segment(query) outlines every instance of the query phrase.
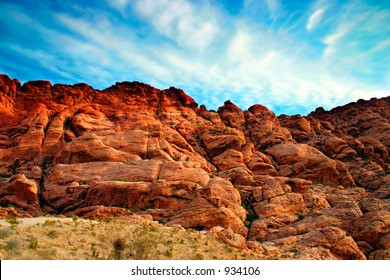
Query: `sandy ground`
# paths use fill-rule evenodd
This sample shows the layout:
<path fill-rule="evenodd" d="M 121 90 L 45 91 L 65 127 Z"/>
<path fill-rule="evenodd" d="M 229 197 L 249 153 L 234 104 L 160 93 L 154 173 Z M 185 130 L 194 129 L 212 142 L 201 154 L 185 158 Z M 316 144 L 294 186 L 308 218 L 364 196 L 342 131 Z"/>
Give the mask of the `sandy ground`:
<path fill-rule="evenodd" d="M 20 223 L 18 225 L 27 227 L 28 226 L 32 226 L 38 224 L 42 224 L 46 222 L 44 221 L 57 221 L 59 220 L 63 222 L 72 222 L 72 218 L 66 218 L 46 217 L 36 217 L 34 218 L 19 218 L 15 219 Z M 11 226 L 11 224 L 4 219 L 0 219 L 0 225 L 3 226 Z"/>

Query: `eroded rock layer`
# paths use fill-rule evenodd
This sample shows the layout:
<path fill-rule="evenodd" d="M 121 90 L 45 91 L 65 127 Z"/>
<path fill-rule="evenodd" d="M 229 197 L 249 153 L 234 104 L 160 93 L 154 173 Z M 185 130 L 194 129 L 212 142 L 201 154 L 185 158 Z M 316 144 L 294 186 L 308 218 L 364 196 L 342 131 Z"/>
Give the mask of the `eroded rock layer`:
<path fill-rule="evenodd" d="M 262 105 L 254 105 L 244 112 L 229 100 L 215 112 L 200 106 L 180 89 L 172 88 L 160 90 L 139 82 L 121 82 L 101 91 L 84 84 L 68 85 L 52 84 L 46 81 L 34 81 L 21 84 L 5 75 L 0 75 L 0 201 L 3 213 L 31 216 L 47 213 L 102 218 L 112 215 L 130 215 L 135 212 L 166 224 L 206 230 L 238 248 L 249 248 L 271 253 L 278 257 L 310 259 L 390 259 L 390 175 L 389 171 L 390 127 L 390 98 L 363 100 L 327 111 L 319 108 L 307 116 L 277 116 Z"/>

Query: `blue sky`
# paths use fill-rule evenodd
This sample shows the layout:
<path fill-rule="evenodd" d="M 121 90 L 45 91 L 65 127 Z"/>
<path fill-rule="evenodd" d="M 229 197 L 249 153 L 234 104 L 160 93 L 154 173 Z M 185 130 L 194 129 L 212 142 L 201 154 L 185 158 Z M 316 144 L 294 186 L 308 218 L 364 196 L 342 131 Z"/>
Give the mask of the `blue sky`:
<path fill-rule="evenodd" d="M 357 100 L 390 95 L 390 0 L 353 0 L 349 1 L 327 0 L 241 0 L 237 1 L 145 0 L 105 0 L 98 1 L 38 0 L 34 1 L 0 0 L 0 72 L 23 81 L 43 79 L 58 83 L 72 84 L 84 81 L 97 89 L 103 89 L 119 81 L 140 81 L 162 89 L 174 86 L 182 89 L 200 104 L 205 104 L 208 109 L 216 109 L 229 99 L 244 110 L 254 104 L 262 104 L 279 114 L 306 114 L 320 106 L 328 109 Z"/>

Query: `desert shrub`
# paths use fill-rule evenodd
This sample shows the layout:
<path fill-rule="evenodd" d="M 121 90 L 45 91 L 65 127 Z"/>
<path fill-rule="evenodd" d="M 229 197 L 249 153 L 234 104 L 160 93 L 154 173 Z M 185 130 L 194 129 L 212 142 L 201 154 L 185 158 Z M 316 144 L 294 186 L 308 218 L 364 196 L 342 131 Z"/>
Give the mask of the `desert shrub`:
<path fill-rule="evenodd" d="M 47 234 L 48 237 L 53 238 L 57 238 L 59 235 L 58 231 L 54 230 L 50 230 Z"/>
<path fill-rule="evenodd" d="M 47 260 L 53 260 L 57 258 L 57 250 L 54 248 L 50 249 L 44 250 L 37 250 L 38 256 L 40 259 Z"/>
<path fill-rule="evenodd" d="M 5 220 L 13 226 L 19 224 L 19 222 L 16 218 L 16 216 L 12 214 L 8 214 Z"/>
<path fill-rule="evenodd" d="M 170 258 L 172 258 L 173 254 L 172 250 L 166 250 L 167 251 L 163 254 L 167 257 Z"/>
<path fill-rule="evenodd" d="M 20 239 L 16 238 L 9 240 L 4 247 L 5 250 L 10 251 L 15 251 L 21 248 L 22 246 L 22 241 Z"/>
<path fill-rule="evenodd" d="M 33 238 L 30 240 L 29 247 L 30 248 L 34 250 L 36 250 L 38 246 L 38 240 L 35 238 Z"/>
<path fill-rule="evenodd" d="M 141 225 L 133 231 L 128 233 L 125 237 L 121 236 L 114 239 L 112 243 L 112 257 L 115 259 L 133 259 L 137 260 L 148 259 L 149 255 L 151 255 L 153 249 L 157 246 L 158 242 L 158 238 L 156 238 L 155 230 L 159 231 L 160 230 L 158 226 Z"/>
<path fill-rule="evenodd" d="M 159 226 L 151 225 L 153 226 L 149 226 L 149 231 L 154 232 L 159 232 L 160 231 L 160 227 Z M 146 230 L 148 229 L 144 227 L 146 226 L 146 224 L 143 228 Z"/>
<path fill-rule="evenodd" d="M 93 243 L 91 245 L 91 255 L 93 259 L 99 259 L 99 254 L 96 250 L 96 245 L 97 244 Z"/>
<path fill-rule="evenodd" d="M 198 253 L 194 256 L 194 260 L 204 260 L 204 255 L 200 253 Z"/>
<path fill-rule="evenodd" d="M 297 248 L 296 247 L 292 247 L 294 248 L 290 249 L 290 253 L 291 251 L 292 253 L 297 254 L 299 252 Z"/>
<path fill-rule="evenodd" d="M 130 259 L 140 260 L 144 259 L 148 259 L 148 256 L 151 248 L 155 248 L 156 244 L 156 241 L 148 236 L 143 236 L 145 237 L 139 237 L 133 240 L 130 244 L 127 257 Z"/>
<path fill-rule="evenodd" d="M 9 237 L 13 232 L 12 228 L 10 227 L 4 227 L 6 228 L 1 228 L 0 231 L 0 237 L 1 239 Z"/>
<path fill-rule="evenodd" d="M 125 251 L 127 244 L 127 242 L 125 238 L 123 237 L 116 237 L 112 242 L 112 255 L 114 259 L 118 260 L 122 259 L 123 252 Z"/>
<path fill-rule="evenodd" d="M 56 221 L 52 220 L 45 220 L 44 224 L 42 225 L 47 226 L 54 226 L 56 223 Z"/>

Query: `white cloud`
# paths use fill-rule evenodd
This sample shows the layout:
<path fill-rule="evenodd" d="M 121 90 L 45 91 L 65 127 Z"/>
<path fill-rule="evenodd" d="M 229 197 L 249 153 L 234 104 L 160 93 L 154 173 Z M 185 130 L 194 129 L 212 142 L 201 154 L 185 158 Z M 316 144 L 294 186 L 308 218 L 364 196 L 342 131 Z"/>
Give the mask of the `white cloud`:
<path fill-rule="evenodd" d="M 125 62 L 130 64 L 143 71 L 152 75 L 160 77 L 160 79 L 169 79 L 167 72 L 163 66 L 155 61 L 148 53 L 147 49 L 140 50 L 132 41 L 135 39 L 131 33 L 116 28 L 109 22 L 102 19 L 97 23 L 89 23 L 83 20 L 73 18 L 63 14 L 58 14 L 57 18 L 75 32 L 85 37 L 93 43 L 98 45 L 108 53 L 113 53 L 121 58 Z"/>
<path fill-rule="evenodd" d="M 340 11 L 341 17 L 327 18 L 322 17 L 329 7 L 317 5 L 309 10 L 314 11 L 310 16 L 306 14 L 301 18 L 300 27 L 306 22 L 306 29 L 314 33 L 317 27 L 333 21 L 329 33 L 322 39 L 325 46 L 323 55 L 314 57 L 307 54 L 311 51 L 309 43 L 287 30 L 275 29 L 243 19 L 229 18 L 229 25 L 224 21 L 222 11 L 204 2 L 156 0 L 134 1 L 117 0 L 109 3 L 122 12 L 133 9 L 139 16 L 140 24 L 148 24 L 148 34 L 139 34 L 139 30 L 118 21 L 110 21 L 109 11 L 92 11 L 85 18 L 63 13 L 54 15 L 57 23 L 62 25 L 66 32 L 50 29 L 49 25 L 39 24 L 27 15 L 14 24 L 30 26 L 39 30 L 47 50 L 15 48 L 12 49 L 19 54 L 36 59 L 42 66 L 70 80 L 84 78 L 86 82 L 108 85 L 120 80 L 139 80 L 161 88 L 170 86 L 181 87 L 199 103 L 204 103 L 211 109 L 215 109 L 229 98 L 244 110 L 257 102 L 284 113 L 296 113 L 297 108 L 307 113 L 319 106 L 329 108 L 362 98 L 385 95 L 385 85 L 375 86 L 353 76 L 353 71 L 357 69 L 373 75 L 379 72 L 367 61 L 380 51 L 385 57 L 390 41 L 378 42 L 364 52 L 360 51 L 361 38 L 349 37 L 365 28 L 370 35 L 384 30 L 378 30 L 387 14 L 381 14 L 373 20 L 373 16 L 378 14 L 377 10 L 368 8 L 362 13 L 355 13 L 351 7 Z M 271 13 L 278 14 L 282 8 L 278 1 L 266 1 Z M 388 68 L 383 67 L 383 75 L 390 73 Z M 366 63 L 372 67 L 363 67 Z M 390 85 L 387 79 L 387 90 Z M 0 44 L 4 49 L 5 43 Z"/>
<path fill-rule="evenodd" d="M 319 9 L 318 9 L 311 14 L 306 25 L 306 30 L 311 31 L 319 24 L 322 18 L 323 14 L 325 10 L 321 8 Z"/>
<path fill-rule="evenodd" d="M 390 27 L 387 20 L 390 16 L 390 11 L 385 9 L 382 10 L 377 7 L 360 4 L 357 2 L 352 2 L 342 8 L 339 17 L 334 19 L 334 26 L 324 38 L 323 42 L 326 46 L 320 61 L 328 71 L 332 71 L 336 80 L 348 75 L 351 80 L 355 80 L 355 84 L 371 90 L 373 96 L 374 92 L 379 92 L 373 86 L 378 86 L 390 92 L 388 77 L 390 61 L 390 46 L 387 34 L 390 32 Z"/>
<path fill-rule="evenodd" d="M 109 53 L 113 52 L 129 65 L 141 71 L 147 82 L 154 80 L 158 85 L 182 87 L 200 103 L 205 103 L 215 109 L 228 98 L 244 109 L 256 103 L 261 103 L 276 109 L 283 106 L 285 111 L 292 113 L 294 109 L 304 107 L 311 111 L 319 106 L 330 108 L 354 100 L 358 96 L 370 96 L 374 92 L 379 94 L 378 90 L 355 80 L 346 73 L 336 71 L 329 64 L 329 57 L 324 56 L 314 61 L 304 55 L 305 49 L 299 40 L 282 32 L 277 32 L 241 21 L 233 25 L 228 36 L 219 37 L 216 33 L 211 36 L 215 39 L 227 42 L 216 50 L 204 54 L 192 48 L 206 47 L 208 43 L 200 47 L 198 40 L 203 39 L 207 42 L 208 24 L 200 21 L 201 13 L 199 19 L 193 16 L 194 11 L 199 8 L 186 1 L 143 1 L 137 3 L 137 9 L 143 11 L 143 18 L 151 23 L 158 32 L 177 42 L 181 47 L 170 44 L 146 45 L 135 34 L 123 32 L 122 27 L 117 27 L 102 19 L 97 24 L 59 14 L 59 19 L 66 25 Z M 328 55 L 333 55 L 329 50 L 337 51 L 338 44 L 354 25 L 350 23 L 342 28 L 338 25 L 324 40 L 328 47 Z M 323 11 L 317 13 L 310 28 L 314 28 Z M 195 29 L 195 27 L 206 29 L 196 32 L 187 32 Z M 212 29 L 221 27 L 210 25 Z"/>
<path fill-rule="evenodd" d="M 185 0 L 167 1 L 169 0 L 137 0 L 132 3 L 139 16 L 149 22 L 155 29 L 159 33 L 177 42 L 180 46 L 192 49 L 204 50 L 212 41 L 219 31 L 220 27 L 220 17 L 216 10 L 207 5 L 197 5 L 189 1 Z"/>
<path fill-rule="evenodd" d="M 240 62 L 244 61 L 248 59 L 250 54 L 249 51 L 248 47 L 251 46 L 251 40 L 252 36 L 246 32 L 239 30 L 231 40 L 227 50 L 228 59 L 229 59 L 233 62 Z"/>

